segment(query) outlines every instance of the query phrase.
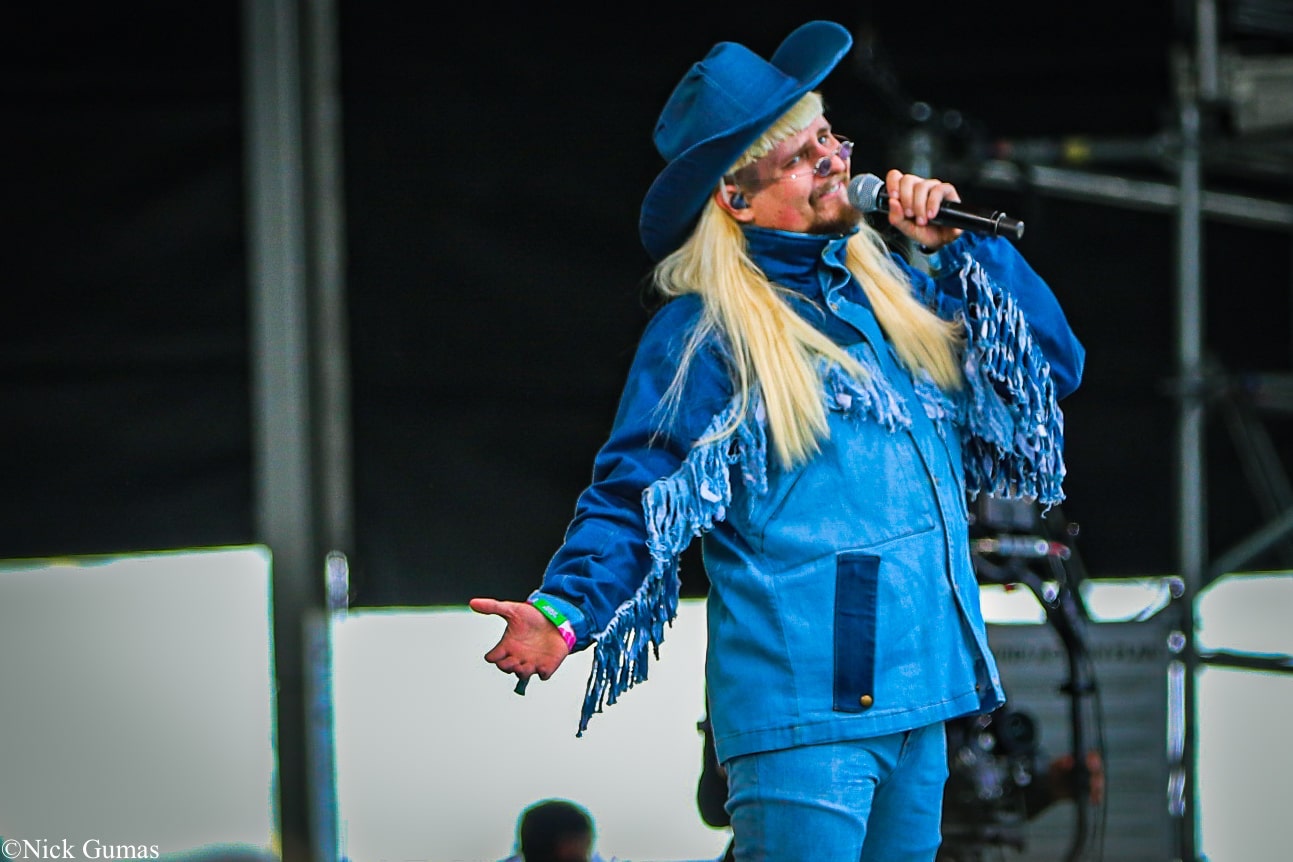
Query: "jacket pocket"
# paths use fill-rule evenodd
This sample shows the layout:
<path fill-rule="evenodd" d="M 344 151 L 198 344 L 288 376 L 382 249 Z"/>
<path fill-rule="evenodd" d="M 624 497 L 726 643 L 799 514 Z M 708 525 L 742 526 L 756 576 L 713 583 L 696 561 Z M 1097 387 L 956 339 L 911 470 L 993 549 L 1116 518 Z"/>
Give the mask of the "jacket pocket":
<path fill-rule="evenodd" d="M 858 552 L 847 552 L 837 555 L 834 619 L 834 674 L 833 709 L 839 712 L 860 713 L 870 709 L 874 702 L 879 572 L 881 558 L 877 555 Z"/>

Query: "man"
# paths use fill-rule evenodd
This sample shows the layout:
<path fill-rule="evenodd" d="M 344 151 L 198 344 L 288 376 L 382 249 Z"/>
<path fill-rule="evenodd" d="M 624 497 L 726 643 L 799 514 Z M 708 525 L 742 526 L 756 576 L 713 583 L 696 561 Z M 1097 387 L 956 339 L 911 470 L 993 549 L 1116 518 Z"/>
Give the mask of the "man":
<path fill-rule="evenodd" d="M 645 675 L 678 606 L 678 556 L 699 535 L 709 578 L 706 687 L 717 755 L 726 771 L 737 859 L 932 860 L 938 847 L 943 786 L 947 776 L 945 720 L 999 707 L 1005 698 L 986 638 L 969 551 L 966 494 L 1034 498 L 1049 506 L 1062 499 L 1062 416 L 1056 404 L 1080 379 L 1084 353 L 1049 289 L 1005 239 L 975 237 L 933 222 L 941 203 L 958 199 L 953 185 L 892 170 L 885 175 L 890 224 L 929 253 L 922 268 L 893 255 L 846 197 L 852 147 L 827 122 L 817 88 L 852 46 L 847 29 L 817 20 L 793 31 L 767 61 L 738 43 L 721 42 L 678 83 L 657 121 L 653 139 L 667 163 L 646 194 L 640 217 L 640 238 L 656 262 L 653 282 L 667 301 L 644 330 L 608 440 L 595 459 L 593 478 L 539 588 L 524 603 L 473 598 L 474 611 L 502 616 L 507 629 L 485 660 L 522 679 L 551 677 L 571 649 L 596 648 L 579 728 Z"/>

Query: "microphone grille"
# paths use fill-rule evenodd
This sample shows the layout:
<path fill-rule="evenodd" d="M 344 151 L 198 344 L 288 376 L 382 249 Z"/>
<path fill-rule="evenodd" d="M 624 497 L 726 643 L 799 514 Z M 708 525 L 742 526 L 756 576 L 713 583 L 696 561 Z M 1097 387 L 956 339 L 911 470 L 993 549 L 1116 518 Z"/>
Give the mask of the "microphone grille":
<path fill-rule="evenodd" d="M 865 213 L 879 212 L 884 208 L 879 199 L 884 187 L 884 181 L 874 174 L 866 173 L 857 176 L 850 180 L 847 187 L 847 194 L 850 204 L 856 209 Z"/>

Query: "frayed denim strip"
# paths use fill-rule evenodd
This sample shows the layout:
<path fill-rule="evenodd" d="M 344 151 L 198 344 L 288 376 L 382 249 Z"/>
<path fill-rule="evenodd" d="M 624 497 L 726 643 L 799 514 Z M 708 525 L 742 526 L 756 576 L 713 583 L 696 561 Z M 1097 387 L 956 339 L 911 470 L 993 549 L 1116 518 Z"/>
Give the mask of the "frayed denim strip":
<path fill-rule="evenodd" d="M 762 402 L 755 396 L 733 434 L 717 436 L 737 418 L 742 405 L 735 399 L 713 420 L 702 439 L 715 438 L 692 449 L 675 472 L 649 485 L 642 496 L 652 568 L 640 586 L 618 609 L 605 629 L 594 637 L 594 654 L 577 736 L 581 736 L 593 714 L 616 702 L 621 693 L 647 679 L 649 658 L 658 658 L 666 627 L 676 618 L 680 591 L 679 558 L 691 541 L 724 519 L 733 497 L 732 467 L 738 465 L 743 483 L 759 496 L 767 492 L 767 443 Z"/>
<path fill-rule="evenodd" d="M 1034 499 L 1044 505 L 1043 514 L 1064 499 L 1062 486 L 1066 471 L 1063 455 L 1063 415 L 1056 398 L 1050 368 L 1013 296 L 996 284 L 967 253 L 959 274 L 965 292 L 967 345 L 963 369 L 970 393 L 964 409 L 966 486 L 972 497 L 984 493 L 1004 498 Z"/>
<path fill-rule="evenodd" d="M 948 421 L 958 426 L 962 424 L 964 411 L 955 399 L 937 385 L 927 371 L 923 370 L 913 376 L 913 389 L 925 414 L 933 423 L 936 430 L 940 437 L 946 439 L 946 430 Z"/>
<path fill-rule="evenodd" d="M 870 417 L 891 433 L 900 427 L 910 428 L 911 418 L 904 401 L 880 369 L 873 355 L 859 350 L 852 353 L 866 373 L 864 380 L 858 381 L 846 373 L 840 366 L 832 364 L 821 372 L 825 385 L 826 406 L 851 417 Z"/>

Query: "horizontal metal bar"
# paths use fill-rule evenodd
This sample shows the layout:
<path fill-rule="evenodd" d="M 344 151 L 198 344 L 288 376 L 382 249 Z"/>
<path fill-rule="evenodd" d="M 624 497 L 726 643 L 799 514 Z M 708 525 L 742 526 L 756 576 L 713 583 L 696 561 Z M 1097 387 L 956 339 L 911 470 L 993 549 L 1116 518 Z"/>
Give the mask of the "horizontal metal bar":
<path fill-rule="evenodd" d="M 1226 651 L 1216 651 L 1198 654 L 1200 664 L 1283 673 L 1293 673 L 1293 656 L 1241 653 Z"/>
<path fill-rule="evenodd" d="M 977 180 L 984 185 L 1016 189 L 1023 188 L 1036 189 L 1066 198 L 1110 204 L 1128 209 L 1162 212 L 1175 211 L 1180 205 L 1180 191 L 1175 184 L 1041 165 L 1020 166 L 1014 163 L 993 161 L 983 164 Z M 1226 192 L 1203 191 L 1200 196 L 1200 210 L 1203 215 L 1234 223 L 1293 231 L 1293 204 Z"/>

